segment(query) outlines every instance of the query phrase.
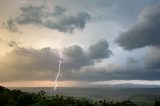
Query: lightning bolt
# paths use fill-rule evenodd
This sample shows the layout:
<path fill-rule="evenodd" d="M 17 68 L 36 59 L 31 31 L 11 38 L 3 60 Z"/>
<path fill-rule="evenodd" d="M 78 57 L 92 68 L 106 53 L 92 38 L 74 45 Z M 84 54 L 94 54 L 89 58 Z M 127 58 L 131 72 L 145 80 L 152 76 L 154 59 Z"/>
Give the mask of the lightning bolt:
<path fill-rule="evenodd" d="M 58 68 L 58 72 L 56 76 L 54 89 L 54 93 L 56 91 L 58 84 L 58 79 L 61 71 L 62 57 L 62 51 L 60 47 L 61 41 L 61 36 L 62 35 L 58 34 L 58 38 L 59 36 L 58 41 L 58 45 L 57 43 L 58 47 L 59 58 L 58 65 L 59 63 Z"/>

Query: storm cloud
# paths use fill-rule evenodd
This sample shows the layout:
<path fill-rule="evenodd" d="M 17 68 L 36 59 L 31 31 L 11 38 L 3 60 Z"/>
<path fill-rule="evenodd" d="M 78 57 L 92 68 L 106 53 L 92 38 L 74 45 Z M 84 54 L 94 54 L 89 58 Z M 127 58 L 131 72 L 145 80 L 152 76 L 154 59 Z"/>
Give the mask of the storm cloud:
<path fill-rule="evenodd" d="M 133 58 L 132 57 L 127 59 L 125 63 L 109 63 L 105 65 L 101 66 L 97 66 L 95 60 L 95 59 L 89 57 L 88 52 L 83 50 L 84 49 L 77 45 L 74 45 L 63 49 L 62 71 L 61 75 L 63 76 L 63 80 L 92 81 L 116 80 L 159 80 L 160 71 L 159 62 L 160 64 L 160 59 L 158 58 L 160 54 L 160 52 L 157 48 L 153 48 L 148 51 L 145 55 L 145 57 L 144 62 L 141 62 Z M 1 70 L 0 77 L 1 81 L 16 80 L 53 80 L 53 77 L 56 75 L 59 57 L 58 52 L 56 49 L 52 49 L 48 47 L 40 49 L 29 48 L 19 47 L 14 47 L 13 50 L 4 57 L 0 59 L 0 65 L 1 63 L 0 70 Z M 11 74 L 6 74 L 6 72 L 10 73 Z M 107 58 L 108 57 L 104 57 L 103 59 Z M 95 44 L 96 45 L 99 43 Z"/>
<path fill-rule="evenodd" d="M 147 46 L 156 46 L 156 47 L 160 46 L 160 29 L 159 31 L 160 23 L 160 11 L 159 13 L 160 7 L 160 3 L 156 4 L 156 5 L 149 7 L 146 8 L 140 13 L 139 18 L 136 24 L 127 31 L 126 32 L 122 32 L 118 38 L 116 40 L 117 43 L 122 47 L 127 50 L 132 50 L 137 48 L 141 48 Z"/>
<path fill-rule="evenodd" d="M 78 12 L 77 14 L 73 15 L 66 14 L 66 9 L 60 6 L 55 6 L 54 11 L 48 9 L 45 5 L 41 6 L 38 6 L 28 5 L 20 8 L 21 12 L 21 14 L 14 19 L 7 21 L 6 27 L 9 31 L 16 32 L 18 31 L 18 26 L 21 25 L 26 25 L 30 24 L 31 25 L 40 26 L 51 29 L 57 30 L 61 32 L 73 33 L 75 29 L 82 30 L 84 29 L 86 24 L 90 19 L 91 16 L 86 12 Z"/>
<path fill-rule="evenodd" d="M 147 60 L 146 59 L 144 63 L 142 63 L 138 61 L 133 58 L 129 58 L 125 61 L 127 62 L 122 64 L 120 63 L 111 63 L 104 65 L 106 66 L 101 66 L 97 67 L 96 65 L 94 66 L 89 66 L 82 69 L 81 70 L 74 73 L 72 73 L 72 78 L 71 76 L 66 74 L 67 78 L 69 78 L 71 80 L 77 80 L 98 81 L 115 80 L 160 80 L 159 75 L 160 77 L 160 67 L 156 67 L 158 66 L 157 63 L 159 63 L 160 61 L 156 61 L 156 63 L 156 65 L 154 61 L 150 61 L 149 65 Z"/>
<path fill-rule="evenodd" d="M 14 47 L 13 50 L 4 57 L 0 59 L 0 64 L 3 64 L 0 66 L 0 70 L 4 70 L 0 73 L 0 79 L 4 81 L 5 80 L 20 80 L 18 79 L 25 80 L 32 80 L 39 79 L 37 80 L 46 79 L 50 79 L 50 81 L 57 72 L 58 68 L 59 55 L 57 49 L 53 49 L 49 47 L 39 49 L 20 47 L 15 41 L 11 41 L 9 44 L 9 46 Z M 85 52 L 81 47 L 77 45 L 74 45 L 63 49 L 63 60 L 62 70 L 66 72 L 63 72 L 68 74 L 64 75 L 65 76 L 66 76 L 72 73 L 73 69 L 76 72 L 87 66 L 91 66 L 95 64 L 95 63 L 92 58 L 89 57 L 86 50 Z M 9 73 L 14 73 L 10 75 L 7 74 L 6 76 L 7 71 Z M 107 58 L 109 57 L 105 57 L 103 59 Z M 107 46 L 106 50 L 108 48 Z"/>
<path fill-rule="evenodd" d="M 86 24 L 86 22 L 88 22 L 90 18 L 90 15 L 88 13 L 84 12 L 81 12 L 76 15 L 78 16 L 70 16 L 72 15 L 66 16 L 62 16 L 63 18 L 58 19 L 57 22 L 56 22 L 52 20 L 48 20 L 44 23 L 46 27 L 52 29 L 56 29 L 61 32 L 67 32 L 71 33 L 76 29 L 80 29 L 80 30 L 84 29 L 84 28 Z"/>
<path fill-rule="evenodd" d="M 74 45 L 63 49 L 62 71 L 61 75 L 63 76 L 63 80 L 67 80 L 88 81 L 95 81 L 116 80 L 159 80 L 160 71 L 159 62 L 160 64 L 160 59 L 158 58 L 160 54 L 160 52 L 157 48 L 153 48 L 148 51 L 145 55 L 145 57 L 144 62 L 141 62 L 131 57 L 127 59 L 125 63 L 109 63 L 105 65 L 101 66 L 97 66 L 95 60 L 96 59 L 93 59 L 88 56 L 88 52 L 83 50 L 84 49 L 77 45 Z M 1 81 L 12 80 L 53 80 L 53 77 L 56 75 L 59 57 L 58 52 L 56 49 L 52 49 L 48 47 L 40 49 L 27 48 L 21 47 L 15 47 L 14 49 L 3 58 L 1 58 L 0 63 L 1 63 L 0 70 L 3 70 L 0 74 Z M 10 74 L 6 74 L 6 72 L 12 73 Z M 106 57 L 102 58 L 105 59 Z"/>
<path fill-rule="evenodd" d="M 0 72 L 1 81 L 12 80 L 17 80 L 21 79 L 22 80 L 26 79 L 28 80 L 39 79 L 44 79 L 44 77 L 49 77 L 49 73 L 51 73 L 51 71 L 56 71 L 57 69 L 56 65 L 58 64 L 57 61 L 59 58 L 55 50 L 50 48 L 35 49 L 31 48 L 17 47 L 13 49 L 13 50 L 0 60 L 1 66 L 0 65 L 1 74 Z M 54 73 L 51 74 L 54 75 Z M 8 73 L 10 74 L 7 74 Z"/>
<path fill-rule="evenodd" d="M 84 66 L 92 65 L 94 64 L 92 60 L 92 59 L 89 58 L 80 46 L 75 45 L 70 47 L 69 47 L 64 50 L 64 54 L 66 58 L 63 60 L 65 60 L 64 63 L 64 67 L 66 67 L 68 69 L 75 69 L 77 70 Z"/>
<path fill-rule="evenodd" d="M 113 51 L 109 50 L 109 45 L 107 41 L 106 40 L 103 40 L 99 41 L 99 42 L 95 44 L 90 46 L 89 49 L 89 57 L 93 59 L 100 59 L 107 58 L 111 56 L 112 52 Z"/>
<path fill-rule="evenodd" d="M 28 24 L 39 25 L 43 25 L 43 19 L 47 17 L 47 13 L 44 11 L 44 7 L 42 6 L 36 6 L 28 5 L 30 6 L 22 7 L 20 8 L 21 12 L 20 16 L 16 17 L 15 22 L 16 20 L 17 24 L 22 25 Z"/>
<path fill-rule="evenodd" d="M 93 0 L 91 3 L 90 0 L 51 0 L 47 1 L 41 0 L 39 2 L 26 0 L 22 2 L 18 0 L 5 0 L 0 3 L 1 7 L 0 12 L 2 24 L 1 28 L 2 28 L 0 39 L 1 46 L 0 61 L 0 82 L 25 81 L 46 80 L 44 81 L 54 80 L 57 74 L 59 61 L 62 60 L 61 72 L 59 80 L 88 82 L 114 80 L 121 83 L 121 80 L 143 80 L 160 80 L 160 52 L 159 48 L 160 42 L 160 32 L 158 28 L 160 27 L 160 3 L 156 0 L 138 0 L 130 1 L 126 0 L 122 1 L 118 0 Z M 60 60 L 57 47 L 57 43 L 61 43 L 60 47 L 62 51 L 62 58 Z M 57 41 L 58 35 L 57 37 L 58 31 L 62 36 L 62 42 Z M 19 32 L 24 31 L 22 36 L 12 32 Z M 9 33 L 4 30 L 4 28 L 11 32 Z M 64 36 L 66 35 L 77 35 L 75 36 Z"/>

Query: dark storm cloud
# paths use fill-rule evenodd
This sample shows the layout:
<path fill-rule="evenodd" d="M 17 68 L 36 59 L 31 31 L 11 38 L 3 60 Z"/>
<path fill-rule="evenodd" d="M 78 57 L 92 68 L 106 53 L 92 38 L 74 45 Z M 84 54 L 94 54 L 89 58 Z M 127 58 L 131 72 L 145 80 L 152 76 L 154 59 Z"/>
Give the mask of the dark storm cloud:
<path fill-rule="evenodd" d="M 126 63 L 122 65 L 123 64 L 114 64 L 116 63 L 108 64 L 104 65 L 106 66 L 100 67 L 93 66 L 82 69 L 82 71 L 78 71 L 76 74 L 75 72 L 73 76 L 75 76 L 77 77 L 74 77 L 74 80 L 82 80 L 95 81 L 112 80 L 123 80 L 140 79 L 144 79 L 141 73 L 145 74 L 140 70 L 142 70 L 142 66 L 137 62 L 128 62 L 129 61 L 131 60 L 127 60 L 127 61 Z M 73 77 L 69 77 L 67 78 L 71 78 Z M 72 78 L 71 80 L 73 80 Z"/>
<path fill-rule="evenodd" d="M 93 45 L 92 45 L 88 48 L 88 52 L 83 50 L 80 46 L 75 45 L 67 48 L 65 49 L 64 50 L 64 56 L 66 57 L 64 62 L 64 67 L 68 68 L 69 69 L 79 70 L 80 69 L 84 66 L 87 66 L 94 65 L 96 61 L 95 60 L 99 61 L 100 60 L 107 58 L 109 58 L 112 53 L 112 52 L 113 51 L 109 50 L 109 45 L 107 41 L 105 40 L 100 40 L 99 42 Z"/>
<path fill-rule="evenodd" d="M 89 20 L 90 19 L 90 15 L 89 14 L 85 12 L 80 12 L 82 13 L 78 13 L 77 16 L 70 16 L 72 15 L 66 16 L 62 16 L 63 18 L 58 19 L 57 22 L 56 22 L 52 20 L 48 20 L 44 23 L 46 27 L 52 29 L 56 29 L 61 32 L 67 32 L 71 33 L 76 29 L 80 29 L 80 30 L 84 29 L 84 28 L 86 24 Z"/>
<path fill-rule="evenodd" d="M 63 51 L 63 59 L 62 72 L 63 80 L 77 80 L 92 81 L 113 80 L 160 80 L 159 75 L 160 77 L 160 69 L 159 65 L 160 61 L 160 50 L 156 48 L 153 48 L 145 54 L 145 57 L 144 62 L 137 61 L 136 59 L 132 58 L 128 58 L 125 63 L 112 63 L 101 66 L 97 66 L 95 61 L 91 58 L 89 58 L 88 53 L 83 50 L 80 46 L 75 45 L 65 48 Z M 57 50 L 49 48 L 35 49 L 31 48 L 15 47 L 12 51 L 6 55 L 6 57 L 1 58 L 0 63 L 0 70 L 2 70 L 0 74 L 0 77 L 1 81 L 12 80 L 49 80 L 47 79 L 52 80 L 55 75 L 57 72 L 59 56 Z M 8 72 L 11 74 L 6 74 L 6 72 Z"/>
<path fill-rule="evenodd" d="M 157 5 L 150 7 L 144 9 L 141 13 L 139 17 L 139 19 L 137 23 L 127 31 L 126 32 L 122 32 L 120 35 L 116 40 L 117 43 L 125 49 L 128 50 L 132 50 L 134 49 L 143 47 L 148 46 L 160 46 L 160 29 L 159 31 L 160 23 L 160 11 L 159 13 L 160 7 L 160 3 L 157 4 Z"/>
<path fill-rule="evenodd" d="M 100 59 L 107 58 L 111 56 L 112 52 L 113 51 L 109 50 L 109 45 L 107 41 L 106 40 L 103 40 L 99 41 L 99 42 L 95 44 L 90 46 L 89 49 L 89 57 L 93 59 Z"/>
<path fill-rule="evenodd" d="M 157 48 L 151 48 L 145 55 L 144 62 L 142 62 L 138 61 L 133 58 L 129 58 L 125 61 L 127 62 L 122 64 L 121 63 L 117 63 L 107 64 L 105 66 L 101 67 L 92 66 L 87 68 L 83 69 L 82 73 L 74 73 L 79 77 L 75 77 L 75 79 L 80 80 L 80 79 L 89 80 L 96 80 L 94 81 L 101 80 L 160 80 L 160 50 Z M 84 76 L 81 75 L 84 74 Z"/>
<path fill-rule="evenodd" d="M 21 12 L 20 17 L 19 15 L 16 19 L 16 22 L 21 25 L 26 24 L 42 25 L 43 25 L 42 19 L 46 17 L 47 13 L 44 11 L 44 7 L 42 6 L 36 6 L 28 5 L 30 6 L 22 7 L 20 8 Z"/>
<path fill-rule="evenodd" d="M 66 32 L 70 33 L 74 32 L 75 29 L 81 30 L 85 28 L 86 23 L 90 20 L 90 15 L 86 12 L 80 12 L 75 15 L 71 15 L 65 14 L 66 10 L 65 8 L 59 6 L 55 6 L 54 11 L 49 10 L 45 5 L 41 6 L 36 6 L 30 5 L 23 7 L 20 8 L 21 12 L 22 13 L 13 20 L 7 22 L 7 27 L 5 28 L 13 32 L 17 32 L 17 28 L 14 23 L 16 23 L 18 25 L 25 25 L 29 24 L 37 26 L 41 26 L 46 28 L 53 29 L 57 30 L 61 32 Z"/>
<path fill-rule="evenodd" d="M 113 64 L 106 64 L 105 66 L 101 67 L 93 66 L 89 66 L 85 68 L 84 68 L 80 71 L 78 71 L 69 75 L 66 72 L 66 78 L 71 79 L 69 80 L 73 80 L 96 81 L 113 80 L 160 80 L 159 75 L 160 77 L 160 67 L 156 67 L 156 70 L 155 68 L 155 64 L 154 62 L 149 64 L 149 68 L 147 63 L 143 63 L 139 62 L 136 60 L 132 58 L 129 58 L 126 62 L 125 64 L 111 63 Z"/>
<path fill-rule="evenodd" d="M 72 46 L 65 49 L 64 52 L 65 58 L 66 56 L 64 63 L 64 67 L 66 67 L 68 69 L 77 69 L 75 70 L 79 69 L 84 66 L 92 65 L 94 64 L 92 60 L 93 59 L 90 59 L 80 46 L 74 45 L 76 46 Z"/>
<path fill-rule="evenodd" d="M 58 68 L 58 62 L 60 58 L 59 57 L 58 50 L 49 48 L 50 47 L 42 48 L 43 49 L 26 48 L 18 46 L 18 45 L 15 41 L 11 41 L 9 44 L 9 46 L 14 47 L 13 50 L 4 57 L 0 59 L 0 70 L 2 70 L 0 74 L 0 79 L 4 81 L 7 80 L 19 80 L 19 79 L 23 80 L 51 79 L 54 77 L 57 72 Z M 75 71 L 76 72 L 87 66 L 90 66 L 95 64 L 95 63 L 92 58 L 89 57 L 86 51 L 83 50 L 80 46 L 74 45 L 69 47 L 68 47 L 63 50 L 63 56 L 62 69 L 66 75 L 63 76 L 66 76 L 72 73 L 72 71 Z M 5 73 L 10 73 L 12 74 L 7 74 Z M 106 58 L 105 56 L 103 59 Z"/>

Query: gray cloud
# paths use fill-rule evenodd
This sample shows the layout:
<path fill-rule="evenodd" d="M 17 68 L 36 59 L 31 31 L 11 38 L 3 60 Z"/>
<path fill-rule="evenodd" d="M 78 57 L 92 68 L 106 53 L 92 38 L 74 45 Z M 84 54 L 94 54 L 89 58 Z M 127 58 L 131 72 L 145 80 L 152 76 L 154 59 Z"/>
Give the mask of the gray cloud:
<path fill-rule="evenodd" d="M 8 31 L 12 32 L 16 32 L 20 33 L 20 31 L 19 31 L 17 26 L 14 20 L 8 20 L 7 22 L 3 23 L 2 22 L 2 27 L 0 27 L 8 30 Z"/>
<path fill-rule="evenodd" d="M 80 12 L 82 13 L 78 13 L 77 16 L 70 16 L 72 15 L 66 16 L 62 16 L 63 18 L 58 19 L 57 22 L 56 22 L 52 20 L 48 20 L 44 23 L 46 27 L 52 29 L 56 29 L 61 32 L 67 32 L 71 33 L 76 29 L 80 29 L 80 30 L 84 29 L 84 28 L 86 24 L 89 20 L 90 19 L 90 15 L 89 14 L 85 12 Z"/>
<path fill-rule="evenodd" d="M 113 80 L 159 80 L 160 72 L 160 68 L 154 69 L 156 68 L 150 67 L 149 69 L 146 63 L 145 64 L 141 63 L 134 59 L 130 60 L 130 59 L 124 64 L 118 64 L 114 63 L 110 64 L 107 64 L 104 66 L 103 67 L 91 66 L 84 68 L 80 71 L 75 72 L 70 75 L 66 74 L 66 78 L 70 78 L 68 79 L 73 80 L 96 81 Z"/>
<path fill-rule="evenodd" d="M 0 77 L 1 81 L 12 80 L 36 80 L 47 79 L 52 80 L 56 74 L 58 69 L 58 62 L 60 58 L 59 57 L 58 50 L 49 48 L 50 47 L 42 48 L 43 49 L 26 48 L 18 46 L 18 45 L 15 41 L 11 41 L 9 44 L 9 46 L 14 47 L 13 50 L 4 57 L 0 59 L 0 65 L 1 63 L 0 70 L 1 70 Z M 86 51 L 83 50 L 80 46 L 75 45 L 68 47 L 63 50 L 63 63 L 62 68 L 64 75 L 63 73 L 65 80 L 69 78 L 65 76 L 71 75 L 73 70 L 74 71 L 76 72 L 78 71 L 85 67 L 94 65 L 95 63 L 92 58 L 89 57 Z M 11 73 L 12 74 L 7 74 L 7 73 Z"/>
<path fill-rule="evenodd" d="M 54 11 L 48 10 L 48 8 L 44 6 L 46 5 L 41 6 L 37 6 L 29 5 L 28 6 L 22 7 L 20 8 L 21 12 L 22 13 L 13 20 L 9 20 L 7 23 L 6 28 L 7 29 L 13 32 L 17 32 L 18 29 L 17 28 L 18 25 L 25 25 L 29 24 L 37 26 L 41 26 L 46 28 L 53 29 L 57 30 L 61 32 L 66 32 L 70 33 L 74 32 L 75 29 L 79 29 L 80 30 L 84 29 L 86 24 L 90 19 L 90 15 L 86 12 L 80 12 L 75 15 L 65 15 L 66 9 L 59 6 L 55 6 Z M 17 27 L 16 25 L 17 23 Z"/>
<path fill-rule="evenodd" d="M 120 63 L 115 63 L 107 64 L 104 66 L 99 67 L 95 66 L 90 66 L 83 69 L 81 70 L 83 71 L 79 71 L 76 73 L 73 74 L 77 77 L 73 77 L 77 80 L 85 80 L 94 81 L 111 80 L 160 80 L 159 75 L 160 77 L 160 50 L 157 48 L 151 48 L 145 55 L 144 62 L 138 61 L 133 58 L 129 58 L 125 61 L 127 62 L 122 64 Z M 71 78 L 70 76 L 69 78 Z M 73 80 L 72 78 L 71 80 Z"/>
<path fill-rule="evenodd" d="M 40 79 L 38 80 L 45 79 L 50 79 L 54 76 L 57 69 L 58 62 L 57 62 L 59 58 L 57 54 L 57 51 L 53 49 L 49 48 L 36 49 L 30 48 L 16 47 L 9 53 L 4 57 L 0 59 L 1 67 L 0 65 L 0 70 L 2 70 L 0 74 L 1 81 L 12 80 L 27 80 Z M 51 72 L 53 76 L 50 76 Z"/>
<path fill-rule="evenodd" d="M 47 14 L 46 13 L 44 10 L 44 7 L 42 6 L 36 6 L 28 5 L 30 6 L 22 7 L 20 8 L 21 12 L 20 16 L 17 17 L 15 21 L 20 25 L 29 24 L 39 25 L 43 25 L 42 19 L 46 17 Z"/>
<path fill-rule="evenodd" d="M 159 48 L 151 48 L 151 50 L 146 53 L 145 58 L 146 62 L 145 60 L 146 64 L 146 67 L 150 69 L 154 69 L 154 70 L 158 69 L 159 72 L 160 66 L 160 52 Z"/>
<path fill-rule="evenodd" d="M 66 67 L 68 69 L 76 69 L 76 70 L 81 68 L 83 66 L 93 65 L 94 64 L 92 60 L 88 57 L 81 47 L 80 47 L 76 45 L 74 46 L 69 47 L 64 50 L 64 54 L 66 58 L 65 59 L 64 67 Z"/>
<path fill-rule="evenodd" d="M 76 74 L 75 72 L 73 76 L 77 76 L 73 78 L 75 79 L 74 80 L 82 80 L 95 81 L 112 80 L 120 80 L 143 79 L 145 78 L 148 79 L 146 76 L 144 78 L 142 74 L 143 73 L 145 75 L 147 74 L 141 70 L 143 69 L 142 65 L 137 62 L 127 62 L 131 60 L 129 60 L 128 59 L 126 63 L 122 65 L 123 64 L 110 63 L 112 64 L 106 64 L 106 65 L 102 67 L 92 66 L 87 67 L 83 69 L 81 70 L 83 71 L 78 71 Z M 67 77 L 69 78 L 73 81 L 72 77 Z"/>
<path fill-rule="evenodd" d="M 55 6 L 55 7 L 54 11 L 53 16 L 60 16 L 64 15 L 64 14 L 66 10 L 67 9 L 60 7 L 62 6 Z"/>
<path fill-rule="evenodd" d="M 109 56 L 113 53 L 111 52 L 113 51 L 109 50 L 109 45 L 107 41 L 106 40 L 103 40 L 99 41 L 99 42 L 95 44 L 90 46 L 89 49 L 89 57 L 93 59 L 101 59 L 111 57 Z"/>
<path fill-rule="evenodd" d="M 67 69 L 71 69 L 78 70 L 85 66 L 88 66 L 96 64 L 94 63 L 96 62 L 103 59 L 108 58 L 109 58 L 112 53 L 111 49 L 110 51 L 109 49 L 109 45 L 107 41 L 105 40 L 100 40 L 100 41 L 93 45 L 92 45 L 88 48 L 88 52 L 83 50 L 80 46 L 75 45 L 67 48 L 63 50 L 64 54 L 63 52 L 65 58 L 64 61 L 65 59 L 64 67 Z"/>
<path fill-rule="evenodd" d="M 126 63 L 120 64 L 122 63 L 113 63 L 107 64 L 103 66 L 97 66 L 94 60 L 94 59 L 89 58 L 88 54 L 80 47 L 76 45 L 63 49 L 63 59 L 62 72 L 63 80 L 77 80 L 92 81 L 113 80 L 159 80 L 160 72 L 160 66 L 159 68 L 160 59 L 158 58 L 160 54 L 160 50 L 156 49 L 158 48 L 153 48 L 145 54 L 145 58 L 143 63 L 138 61 L 133 58 L 127 58 Z M 35 49 L 31 48 L 15 47 L 13 50 L 4 57 L 0 59 L 0 65 L 1 63 L 0 70 L 1 70 L 0 77 L 1 81 L 12 80 L 50 80 L 54 79 L 58 69 L 57 69 L 59 57 L 58 55 L 58 51 L 54 49 L 49 48 Z M 6 74 L 6 73 L 10 73 L 11 74 Z"/>
<path fill-rule="evenodd" d="M 157 4 L 157 5 L 150 7 L 144 9 L 141 13 L 139 17 L 139 19 L 137 23 L 127 31 L 126 32 L 122 32 L 118 38 L 116 40 L 117 43 L 125 49 L 128 50 L 132 50 L 134 49 L 143 47 L 148 46 L 160 46 L 160 36 L 159 38 L 160 32 L 159 28 L 160 26 L 160 11 L 159 13 L 160 7 L 160 3 Z"/>
<path fill-rule="evenodd" d="M 159 14 L 157 10 L 160 8 L 155 6 L 143 11 L 139 17 L 139 19 L 135 26 L 125 32 L 123 32 L 117 40 L 117 43 L 125 49 L 130 50 L 146 46 L 155 46 L 158 48 L 152 49 L 147 53 L 144 62 L 140 62 L 130 57 L 124 64 L 119 60 L 115 63 L 108 64 L 106 63 L 100 64 L 101 66 L 97 65 L 94 60 L 106 58 L 110 57 L 109 52 L 108 43 L 104 43 L 104 45 L 101 45 L 102 43 L 93 44 L 88 50 L 89 51 L 85 51 L 79 46 L 75 46 L 68 47 L 63 50 L 64 54 L 64 59 L 62 67 L 62 75 L 65 80 L 85 80 L 90 81 L 120 79 L 129 80 L 133 79 L 148 80 L 159 80 L 160 73 L 159 62 L 160 64 L 158 45 L 159 47 L 159 38 L 157 34 L 160 33 L 156 30 L 159 28 Z M 13 51 L 9 53 L 4 57 L 0 58 L 0 71 L 1 69 L 0 77 L 0 81 L 13 80 L 35 80 L 47 79 L 52 80 L 57 72 L 57 69 L 59 57 L 57 51 L 57 50 L 49 48 L 35 49 L 32 48 L 14 47 Z M 10 30 L 14 32 L 17 26 L 31 24 L 31 25 L 40 26 L 65 32 L 72 32 L 77 29 L 83 29 L 88 21 L 89 17 L 88 13 L 81 12 L 73 15 L 68 15 L 67 10 L 59 6 L 55 7 L 54 11 L 48 11 L 46 7 L 40 6 L 30 6 L 21 7 L 21 13 L 14 21 L 5 23 L 6 29 Z M 110 1 L 112 3 L 107 3 L 109 2 L 104 0 L 100 2 L 96 0 L 95 4 L 98 4 L 100 9 L 98 11 L 96 6 L 91 9 L 92 5 L 88 0 L 86 5 L 86 1 L 83 2 L 79 1 L 77 2 L 82 3 L 82 8 L 84 4 L 85 5 L 83 10 L 88 10 L 88 5 L 91 11 L 96 13 L 94 15 L 99 14 L 95 18 L 99 21 L 107 21 L 106 18 L 110 18 L 112 21 L 110 22 L 121 22 L 125 24 L 127 19 L 129 23 L 134 21 L 139 11 L 144 6 L 145 2 L 151 0 L 142 0 L 140 3 L 139 0 L 133 1 L 130 4 L 130 1 L 124 2 L 116 1 L 117 3 Z M 77 7 L 75 11 L 79 10 L 78 4 L 74 7 Z M 105 20 L 100 19 L 103 14 L 107 16 L 102 16 Z M 134 10 L 136 5 L 137 8 L 138 6 L 138 10 Z M 33 8 L 32 12 L 29 8 Z M 10 45 L 15 46 L 14 43 Z M 105 52 L 99 52 L 103 50 Z M 136 3 L 133 5 L 131 4 Z M 135 36 L 128 36 L 133 35 Z M 131 18 L 134 17 L 134 19 Z"/>
<path fill-rule="evenodd" d="M 19 71 L 20 70 L 37 71 L 49 70 L 53 70 L 57 68 L 53 67 L 57 64 L 59 64 L 57 62 L 59 58 L 56 50 L 49 48 L 36 49 L 30 48 L 16 47 L 18 48 L 13 49 L 13 51 L 9 54 L 8 55 L 8 56 L 12 56 L 15 61 L 15 67 L 17 67 Z M 21 61 L 19 64 L 18 59 L 22 60 Z"/>

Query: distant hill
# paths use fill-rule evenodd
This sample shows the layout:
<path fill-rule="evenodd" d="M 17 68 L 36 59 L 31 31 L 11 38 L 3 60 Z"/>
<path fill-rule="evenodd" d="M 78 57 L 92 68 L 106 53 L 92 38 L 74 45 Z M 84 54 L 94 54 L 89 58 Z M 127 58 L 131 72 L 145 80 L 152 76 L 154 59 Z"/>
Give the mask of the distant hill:
<path fill-rule="evenodd" d="M 150 85 L 140 84 L 136 84 L 127 83 L 123 84 L 112 84 L 114 85 L 110 84 L 97 84 L 96 87 L 104 88 L 104 87 L 107 88 L 105 87 L 110 88 L 160 88 L 160 85 Z M 95 87 L 94 85 L 90 85 L 90 87 Z"/>

